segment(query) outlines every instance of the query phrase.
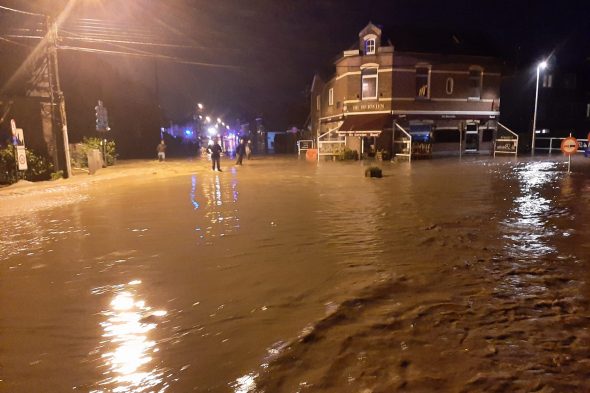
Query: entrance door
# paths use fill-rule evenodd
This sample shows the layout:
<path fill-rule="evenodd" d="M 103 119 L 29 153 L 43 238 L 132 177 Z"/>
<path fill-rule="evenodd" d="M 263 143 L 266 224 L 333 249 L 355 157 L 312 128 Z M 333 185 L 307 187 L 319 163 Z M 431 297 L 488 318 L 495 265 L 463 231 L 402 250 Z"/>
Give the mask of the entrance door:
<path fill-rule="evenodd" d="M 480 141 L 479 135 L 478 124 L 467 124 L 466 134 L 465 139 L 465 152 L 479 152 L 479 139 Z"/>

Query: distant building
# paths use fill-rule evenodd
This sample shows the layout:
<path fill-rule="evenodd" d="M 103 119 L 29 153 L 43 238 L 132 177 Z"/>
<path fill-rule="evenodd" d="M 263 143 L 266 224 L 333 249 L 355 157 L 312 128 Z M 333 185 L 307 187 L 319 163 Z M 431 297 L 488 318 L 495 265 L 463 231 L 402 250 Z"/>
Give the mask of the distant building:
<path fill-rule="evenodd" d="M 590 130 L 590 61 L 584 64 L 571 66 L 560 66 L 555 64 L 541 72 L 539 83 L 539 91 L 537 123 L 537 135 L 560 137 L 566 136 L 570 133 L 579 138 L 586 138 Z"/>
<path fill-rule="evenodd" d="M 462 150 L 469 152 L 491 151 L 500 111 L 501 62 L 493 57 L 469 54 L 471 48 L 455 34 L 436 35 L 429 49 L 412 38 L 424 39 L 424 33 L 408 38 L 408 31 L 403 34 L 415 51 L 398 50 L 395 34 L 391 36 L 392 42 L 384 40 L 381 29 L 370 22 L 358 35 L 358 43 L 341 55 L 335 62 L 335 69 L 327 79 L 315 74 L 311 90 L 311 131 L 320 141 L 320 154 L 328 155 L 344 146 L 369 156 L 379 151 L 402 153 L 408 146 L 402 142 L 407 138 L 402 129 L 412 135 L 412 154 L 427 156 L 439 152 L 459 151 L 459 131 L 463 131 Z M 476 43 L 471 47 L 480 49 L 485 45 Z"/>

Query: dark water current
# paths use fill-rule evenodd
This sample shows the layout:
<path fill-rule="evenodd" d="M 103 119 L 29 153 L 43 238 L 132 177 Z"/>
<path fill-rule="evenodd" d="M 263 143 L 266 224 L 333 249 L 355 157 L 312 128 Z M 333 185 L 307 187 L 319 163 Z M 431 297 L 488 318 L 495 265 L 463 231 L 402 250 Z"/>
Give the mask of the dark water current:
<path fill-rule="evenodd" d="M 581 161 L 568 176 L 560 159 L 466 159 L 450 159 L 383 165 L 384 179 L 365 179 L 362 163 L 323 163 L 319 166 L 289 158 L 251 160 L 238 170 L 227 166 L 222 173 L 210 172 L 203 161 L 175 164 L 195 167 L 194 173 L 167 177 L 118 179 L 58 193 L 44 209 L 34 195 L 26 213 L 0 215 L 0 392 L 270 392 L 579 392 L 590 392 L 590 289 L 588 285 L 590 254 L 590 166 Z M 0 197 L 0 212 L 21 201 Z"/>

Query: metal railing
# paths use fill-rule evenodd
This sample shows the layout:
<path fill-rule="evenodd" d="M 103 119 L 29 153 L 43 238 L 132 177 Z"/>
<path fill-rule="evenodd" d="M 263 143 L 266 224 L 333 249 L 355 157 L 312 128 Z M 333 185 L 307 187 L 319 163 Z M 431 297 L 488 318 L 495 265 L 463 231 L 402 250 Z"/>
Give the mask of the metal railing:
<path fill-rule="evenodd" d="M 395 141 L 395 134 L 393 138 L 394 148 L 394 152 L 395 156 L 408 157 L 408 161 L 411 162 L 412 152 L 412 137 L 410 133 L 409 133 L 402 127 L 399 124 L 395 123 L 395 126 L 404 134 L 406 139 Z M 405 145 L 405 149 L 402 145 L 402 152 L 400 153 L 395 152 L 395 144 L 400 144 Z M 404 151 L 408 151 L 405 154 Z"/>
<path fill-rule="evenodd" d="M 298 155 L 302 155 L 301 154 L 302 151 L 306 151 L 310 149 L 313 149 L 315 145 L 315 141 L 313 140 L 298 140 L 297 143 Z"/>
<path fill-rule="evenodd" d="M 550 154 L 554 151 L 561 151 L 561 141 L 566 137 L 537 137 L 535 141 L 549 141 L 549 145 L 545 147 L 541 147 L 538 145 L 535 146 L 535 150 L 546 151 Z M 586 148 L 588 145 L 588 139 L 577 139 L 578 143 L 578 148 L 577 153 L 584 153 Z M 554 145 L 554 141 L 558 141 L 558 143 Z"/>
<path fill-rule="evenodd" d="M 322 140 L 322 138 L 330 137 L 330 135 L 338 130 L 338 128 L 334 128 L 318 136 L 317 141 L 317 146 L 318 152 L 317 157 L 319 162 L 321 156 L 336 156 L 340 151 L 342 146 L 347 142 L 338 135 L 336 139 L 332 139 Z"/>
<path fill-rule="evenodd" d="M 494 150 L 493 154 L 494 158 L 497 154 L 513 154 L 516 158 L 518 151 L 519 138 L 518 134 L 513 131 L 504 125 L 498 121 L 498 125 L 511 134 L 513 138 L 502 137 L 494 139 Z M 500 147 L 500 150 L 497 149 Z"/>

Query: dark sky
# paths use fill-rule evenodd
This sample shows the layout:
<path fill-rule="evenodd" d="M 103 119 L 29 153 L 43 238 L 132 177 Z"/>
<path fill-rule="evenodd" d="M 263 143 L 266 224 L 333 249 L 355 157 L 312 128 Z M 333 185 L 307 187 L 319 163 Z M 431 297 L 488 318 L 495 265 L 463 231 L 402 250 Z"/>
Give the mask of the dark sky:
<path fill-rule="evenodd" d="M 268 129 L 282 130 L 293 125 L 303 127 L 309 110 L 307 94 L 314 72 L 333 62 L 338 54 L 356 41 L 358 33 L 369 21 L 385 27 L 397 28 L 454 30 L 467 33 L 473 32 L 487 36 L 496 50 L 511 66 L 524 67 L 553 52 L 558 62 L 588 57 L 590 6 L 581 1 L 522 1 L 404 0 L 372 1 L 320 0 L 76 0 L 77 6 L 66 21 L 64 27 L 81 36 L 92 30 L 83 18 L 98 19 L 102 34 L 112 37 L 126 37 L 116 30 L 122 26 L 134 31 L 134 40 L 149 43 L 170 43 L 186 46 L 182 48 L 132 44 L 98 45 L 80 41 L 66 41 L 71 46 L 82 45 L 111 50 L 155 53 L 202 64 L 183 64 L 161 59 L 157 63 L 160 96 L 164 110 L 170 118 L 179 120 L 189 115 L 197 102 L 204 102 L 215 114 L 230 118 L 263 115 Z M 123 74 L 151 88 L 155 88 L 156 60 L 108 54 L 101 54 Z M 0 4 L 32 10 L 56 13 L 65 6 L 67 0 L 0 0 Z M 61 57 L 68 62 L 68 56 L 90 56 L 69 51 Z M 396 37 L 389 37 L 395 45 Z"/>

